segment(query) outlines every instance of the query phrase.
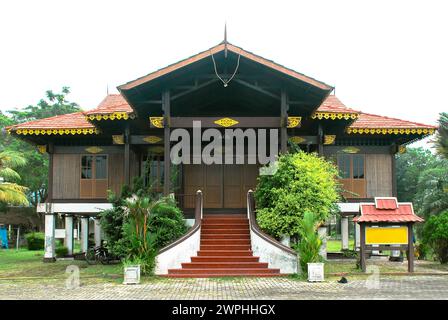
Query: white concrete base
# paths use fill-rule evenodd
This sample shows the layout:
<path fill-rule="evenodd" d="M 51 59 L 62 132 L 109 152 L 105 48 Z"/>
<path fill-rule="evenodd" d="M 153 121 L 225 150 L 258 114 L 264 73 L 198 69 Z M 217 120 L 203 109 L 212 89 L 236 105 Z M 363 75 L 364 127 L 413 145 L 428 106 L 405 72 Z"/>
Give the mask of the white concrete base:
<path fill-rule="evenodd" d="M 89 218 L 87 217 L 81 217 L 81 251 L 83 252 L 87 252 L 88 248 L 88 244 L 89 228 Z"/>
<path fill-rule="evenodd" d="M 200 248 L 200 240 L 201 228 L 198 228 L 195 233 L 180 243 L 169 249 L 157 255 L 156 260 L 155 275 L 161 275 L 168 274 L 168 269 L 174 269 L 181 268 L 181 263 L 190 262 L 191 257 L 196 255 Z"/>
<path fill-rule="evenodd" d="M 348 217 L 341 217 L 341 240 L 342 250 L 348 250 L 349 248 L 349 232 Z"/>
<path fill-rule="evenodd" d="M 291 274 L 298 273 L 298 259 L 297 254 L 289 253 L 277 247 L 265 240 L 257 234 L 251 229 L 251 241 L 252 245 L 253 255 L 260 257 L 260 262 L 266 262 L 269 264 L 269 268 L 275 268 L 280 269 L 280 273 L 285 274 Z"/>
<path fill-rule="evenodd" d="M 67 247 L 68 251 L 68 255 L 72 255 L 73 254 L 74 242 L 74 236 L 73 231 L 74 233 L 73 224 L 73 216 L 67 215 L 65 217 L 65 247 Z"/>
<path fill-rule="evenodd" d="M 50 260 L 55 259 L 55 223 L 56 215 L 54 214 L 46 214 L 45 217 L 45 233 L 44 260 Z"/>

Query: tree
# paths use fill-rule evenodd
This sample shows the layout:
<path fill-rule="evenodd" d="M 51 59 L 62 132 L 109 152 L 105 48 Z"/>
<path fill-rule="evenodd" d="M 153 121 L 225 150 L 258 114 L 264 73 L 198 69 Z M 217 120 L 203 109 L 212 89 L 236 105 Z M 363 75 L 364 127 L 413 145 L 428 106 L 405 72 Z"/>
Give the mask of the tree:
<path fill-rule="evenodd" d="M 20 175 L 13 169 L 15 168 L 23 166 L 26 164 L 26 160 L 16 152 L 8 151 L 2 151 L 0 154 L 0 176 L 2 180 L 0 182 L 0 200 L 3 204 L 14 205 L 28 205 L 28 201 L 25 192 L 26 188 L 16 183 L 16 181 L 20 180 Z"/>
<path fill-rule="evenodd" d="M 417 186 L 419 178 L 422 172 L 429 168 L 434 167 L 440 160 L 428 150 L 418 147 L 420 148 L 408 148 L 406 153 L 397 155 L 396 162 L 397 186 L 397 195 L 399 200 L 405 202 L 413 202 L 415 195 L 417 192 Z"/>
<path fill-rule="evenodd" d="M 438 122 L 439 124 L 439 128 L 436 137 L 435 141 L 435 146 L 438 154 L 446 159 L 448 159 L 448 113 L 444 112 L 442 112 L 441 114 L 440 112 L 440 117 Z"/>
<path fill-rule="evenodd" d="M 27 195 L 30 203 L 34 206 L 39 202 L 44 200 L 47 196 L 48 174 L 48 156 L 44 154 L 39 153 L 34 146 L 24 141 L 13 136 L 6 136 L 1 139 L 0 146 L 5 150 L 16 151 L 20 150 L 21 154 L 27 161 L 27 166 L 21 167 L 20 172 L 22 185 L 27 187 Z M 40 100 L 36 105 L 31 105 L 21 110 L 15 110 L 7 111 L 11 115 L 0 114 L 0 124 L 2 127 L 10 125 L 63 114 L 81 111 L 77 103 L 71 102 L 67 100 L 67 96 L 70 92 L 69 87 L 63 87 L 60 93 L 55 93 L 51 90 L 46 91 L 45 98 Z"/>
<path fill-rule="evenodd" d="M 448 263 L 448 210 L 439 215 L 430 217 L 426 222 L 424 226 L 423 233 L 423 243 L 429 246 L 433 249 L 434 253 L 441 263 Z"/>
<path fill-rule="evenodd" d="M 257 220 L 261 228 L 274 237 L 279 238 L 283 235 L 288 235 L 299 238 L 301 230 L 301 225 L 305 212 L 311 212 L 319 222 L 326 220 L 332 212 L 337 210 L 336 203 L 339 199 L 339 186 L 336 180 L 338 172 L 334 164 L 315 154 L 309 154 L 301 151 L 296 153 L 290 153 L 281 155 L 278 160 L 278 170 L 272 175 L 259 175 L 255 196 L 257 203 Z"/>
<path fill-rule="evenodd" d="M 448 160 L 441 160 L 438 165 L 429 168 L 423 171 L 420 175 L 417 184 L 416 193 L 413 201 L 418 213 L 428 218 L 431 215 L 436 215 L 448 209 Z"/>

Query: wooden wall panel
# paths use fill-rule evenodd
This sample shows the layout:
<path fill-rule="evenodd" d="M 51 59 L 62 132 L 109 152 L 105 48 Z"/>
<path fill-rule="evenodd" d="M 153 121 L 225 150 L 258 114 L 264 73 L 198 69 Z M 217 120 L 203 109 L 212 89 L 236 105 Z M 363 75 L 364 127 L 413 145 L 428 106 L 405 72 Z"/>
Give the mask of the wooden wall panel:
<path fill-rule="evenodd" d="M 367 190 L 367 197 L 384 196 L 392 196 L 393 191 L 392 190 L 392 154 L 366 154 L 366 168 Z"/>
<path fill-rule="evenodd" d="M 53 199 L 78 199 L 80 195 L 80 154 L 53 154 Z"/>
<path fill-rule="evenodd" d="M 109 154 L 109 160 L 108 183 L 108 189 L 112 191 L 116 194 L 119 194 L 122 186 L 124 182 L 124 154 Z"/>

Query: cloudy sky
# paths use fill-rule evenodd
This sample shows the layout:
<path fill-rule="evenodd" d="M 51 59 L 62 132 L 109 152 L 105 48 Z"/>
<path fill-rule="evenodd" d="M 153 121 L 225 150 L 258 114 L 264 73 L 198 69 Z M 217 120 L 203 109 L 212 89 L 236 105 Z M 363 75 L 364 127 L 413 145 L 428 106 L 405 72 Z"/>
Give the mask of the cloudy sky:
<path fill-rule="evenodd" d="M 111 1 L 51 1 L 47 0 L 31 1 L 16 0 L 0 2 L 0 110 L 6 110 L 23 107 L 37 102 L 47 89 L 59 90 L 63 86 L 71 86 L 70 100 L 78 102 L 85 110 L 95 107 L 106 94 L 106 87 L 111 93 L 119 85 L 208 48 L 222 41 L 224 22 L 228 24 L 228 40 L 232 43 L 336 87 L 336 95 L 351 108 L 435 125 L 439 111 L 448 111 L 447 87 L 448 67 L 448 1 L 378 1 L 236 1 L 230 0 L 222 1 Z"/>

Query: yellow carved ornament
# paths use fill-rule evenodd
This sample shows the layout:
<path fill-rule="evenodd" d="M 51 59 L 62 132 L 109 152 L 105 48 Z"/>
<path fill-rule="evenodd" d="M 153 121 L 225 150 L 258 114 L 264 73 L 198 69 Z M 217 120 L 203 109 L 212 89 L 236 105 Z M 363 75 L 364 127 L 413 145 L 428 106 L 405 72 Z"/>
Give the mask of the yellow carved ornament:
<path fill-rule="evenodd" d="M 324 145 L 329 145 L 334 144 L 336 137 L 336 135 L 324 135 Z"/>
<path fill-rule="evenodd" d="M 115 113 L 103 114 L 91 114 L 87 116 L 86 117 L 87 120 L 98 120 L 96 121 L 105 120 L 122 120 L 135 119 L 135 114 L 131 113 L 123 112 L 113 112 Z"/>
<path fill-rule="evenodd" d="M 88 128 L 90 129 L 82 128 L 75 128 L 67 129 L 69 128 L 65 129 L 19 129 L 15 131 L 16 134 L 21 135 L 73 135 L 80 134 L 78 135 L 97 134 L 101 132 L 98 129 L 94 128 Z"/>
<path fill-rule="evenodd" d="M 99 147 L 94 146 L 90 147 L 89 147 L 84 150 L 90 153 L 96 154 L 97 153 L 101 153 L 99 152 L 103 151 L 103 149 Z"/>
<path fill-rule="evenodd" d="M 124 135 L 122 134 L 120 135 L 112 135 L 113 144 L 117 144 L 120 145 L 124 144 Z"/>
<path fill-rule="evenodd" d="M 300 117 L 292 116 L 287 118 L 287 128 L 294 128 L 300 126 L 302 118 Z"/>
<path fill-rule="evenodd" d="M 400 154 L 402 154 L 406 153 L 407 149 L 406 151 L 406 146 L 404 145 L 400 145 L 402 146 L 399 146 L 398 150 Z"/>
<path fill-rule="evenodd" d="M 147 142 L 151 144 L 154 144 L 159 142 L 163 139 L 157 136 L 148 136 L 144 138 L 143 137 L 143 141 Z"/>
<path fill-rule="evenodd" d="M 306 139 L 302 137 L 298 136 L 293 136 L 289 138 L 290 141 L 296 144 L 300 144 L 306 141 Z"/>
<path fill-rule="evenodd" d="M 356 113 L 346 113 L 326 112 L 315 112 L 311 117 L 312 119 L 316 119 L 323 120 L 321 119 L 329 120 L 327 119 L 336 120 L 340 120 L 345 119 L 343 120 L 348 120 L 352 119 L 353 120 L 358 118 L 358 114 Z"/>
<path fill-rule="evenodd" d="M 227 118 L 224 118 L 214 121 L 214 123 L 219 125 L 223 127 L 229 127 L 237 124 L 240 123 L 236 120 L 229 118 L 225 117 Z"/>
<path fill-rule="evenodd" d="M 347 128 L 346 132 L 349 134 L 384 134 L 382 135 L 391 134 L 396 134 L 394 135 L 403 134 L 401 135 L 406 134 L 406 135 L 413 134 L 417 134 L 419 135 L 424 134 L 424 135 L 428 134 L 432 134 L 436 131 L 435 130 L 434 128 Z"/>
<path fill-rule="evenodd" d="M 43 154 L 46 153 L 47 146 L 45 145 L 37 145 L 37 150 L 38 148 L 39 153 Z"/>
<path fill-rule="evenodd" d="M 163 128 L 164 126 L 164 121 L 163 117 L 149 117 L 150 122 L 154 127 L 159 128 Z"/>

